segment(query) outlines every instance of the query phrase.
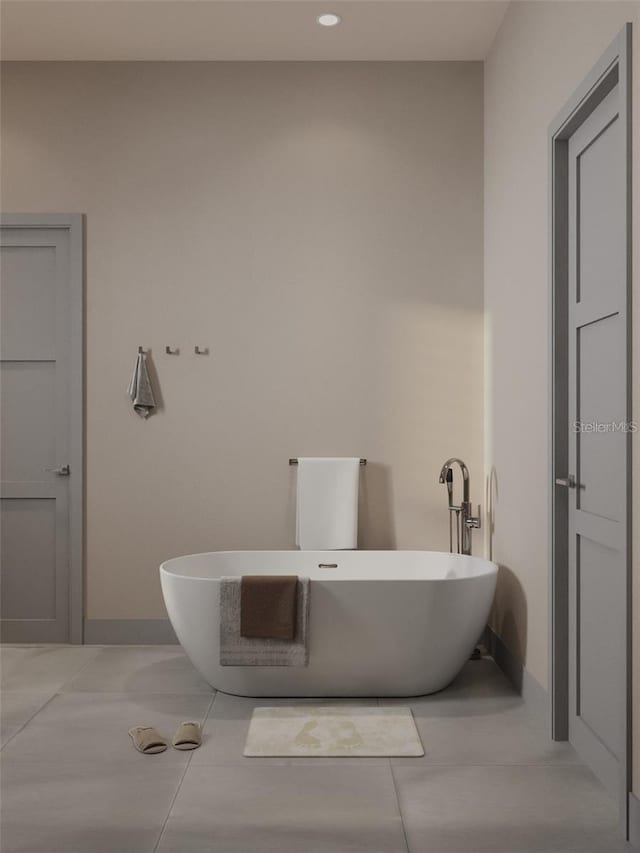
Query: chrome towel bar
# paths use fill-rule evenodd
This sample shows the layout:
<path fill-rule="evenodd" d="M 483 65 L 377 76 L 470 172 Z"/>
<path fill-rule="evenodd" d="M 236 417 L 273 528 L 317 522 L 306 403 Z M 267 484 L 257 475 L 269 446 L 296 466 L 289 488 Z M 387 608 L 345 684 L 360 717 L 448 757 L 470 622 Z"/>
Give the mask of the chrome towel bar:
<path fill-rule="evenodd" d="M 295 465 L 297 465 L 299 461 L 298 458 L 290 458 L 289 460 L 289 464 L 290 466 Z M 360 465 L 364 467 L 367 463 L 367 459 L 365 458 L 360 458 Z"/>

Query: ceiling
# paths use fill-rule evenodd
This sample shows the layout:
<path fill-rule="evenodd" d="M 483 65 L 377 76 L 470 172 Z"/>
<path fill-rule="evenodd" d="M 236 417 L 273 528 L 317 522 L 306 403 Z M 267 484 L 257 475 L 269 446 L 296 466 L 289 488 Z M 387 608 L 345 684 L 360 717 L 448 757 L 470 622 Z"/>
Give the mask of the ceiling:
<path fill-rule="evenodd" d="M 1 30 L 0 49 L 2 60 L 324 60 L 483 60 L 486 56 L 509 4 L 506 0 L 326 0 L 113 0 L 2 0 L 0 7 Z M 331 29 L 319 26 L 315 19 L 322 12 L 335 12 L 343 17 L 340 25 Z"/>

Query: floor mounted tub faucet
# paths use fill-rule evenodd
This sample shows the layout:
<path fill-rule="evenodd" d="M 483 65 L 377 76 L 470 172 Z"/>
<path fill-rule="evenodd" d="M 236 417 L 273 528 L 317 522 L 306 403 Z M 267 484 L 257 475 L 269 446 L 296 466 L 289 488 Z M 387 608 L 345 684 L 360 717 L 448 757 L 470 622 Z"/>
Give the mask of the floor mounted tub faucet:
<path fill-rule="evenodd" d="M 475 518 L 472 514 L 472 507 L 470 501 L 470 480 L 468 466 L 458 458 L 452 457 L 446 461 L 442 467 L 439 478 L 439 483 L 447 485 L 449 517 L 450 550 L 453 554 L 453 512 L 456 516 L 456 543 L 457 553 L 470 555 L 472 544 L 472 528 L 479 529 L 481 525 L 480 516 L 480 506 L 478 506 L 478 514 Z M 453 505 L 453 464 L 459 465 L 463 480 L 463 499 L 460 505 Z"/>

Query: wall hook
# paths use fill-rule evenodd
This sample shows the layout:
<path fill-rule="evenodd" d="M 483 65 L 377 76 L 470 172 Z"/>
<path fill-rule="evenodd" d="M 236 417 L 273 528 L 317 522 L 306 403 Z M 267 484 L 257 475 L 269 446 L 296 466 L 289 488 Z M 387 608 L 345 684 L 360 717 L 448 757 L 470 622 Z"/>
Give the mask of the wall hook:
<path fill-rule="evenodd" d="M 137 350 L 139 354 L 144 354 L 148 352 L 148 350 L 145 350 L 142 346 L 138 346 L 138 350 Z"/>
<path fill-rule="evenodd" d="M 165 346 L 165 353 L 168 355 L 179 355 L 179 348 L 172 348 L 169 346 Z"/>
<path fill-rule="evenodd" d="M 200 348 L 202 347 L 196 345 L 194 349 L 195 354 L 198 355 L 208 355 L 209 353 L 209 349 L 208 347 Z"/>

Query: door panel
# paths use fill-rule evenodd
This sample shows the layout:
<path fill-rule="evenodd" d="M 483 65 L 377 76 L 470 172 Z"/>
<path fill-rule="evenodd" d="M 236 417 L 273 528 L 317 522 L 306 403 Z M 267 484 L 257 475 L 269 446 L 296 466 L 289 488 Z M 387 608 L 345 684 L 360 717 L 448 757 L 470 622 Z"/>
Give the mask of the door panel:
<path fill-rule="evenodd" d="M 83 310 L 74 299 L 70 227 L 12 226 L 2 225 L 0 245 L 0 327 L 3 335 L 0 356 L 0 459 L 2 478 L 0 489 L 0 523 L 2 528 L 0 589 L 1 607 L 1 634 L 3 641 L 36 642 L 68 642 L 70 638 L 70 562 L 71 547 L 70 476 L 54 472 L 70 463 L 72 339 L 69 332 L 72 313 Z M 70 474 L 82 476 L 81 469 Z"/>
<path fill-rule="evenodd" d="M 55 309 L 56 289 L 52 284 L 56 279 L 56 246 L 32 246 L 28 247 L 3 245 L 1 265 L 2 277 L 2 300 L 0 358 L 5 359 L 55 359 L 56 345 Z"/>
<path fill-rule="evenodd" d="M 568 407 L 569 411 L 568 442 L 569 473 L 576 475 L 577 487 L 568 491 L 569 641 L 569 739 L 617 801 L 623 803 L 626 732 L 626 676 L 625 665 L 626 618 L 628 455 L 627 402 L 626 219 L 626 170 L 624 125 L 620 119 L 619 86 L 615 86 L 568 140 Z"/>
<path fill-rule="evenodd" d="M 620 652 L 620 632 L 615 629 L 602 630 L 603 614 L 614 613 L 625 591 L 620 588 L 621 574 L 610 571 L 610 567 L 616 564 L 617 552 L 582 536 L 578 538 L 577 587 L 578 630 L 577 645 L 579 652 L 576 659 L 578 667 L 576 704 L 579 717 L 595 736 L 600 739 L 616 759 L 621 758 L 622 742 L 622 730 L 618 724 L 621 698 L 618 690 L 623 676 Z"/>
<path fill-rule="evenodd" d="M 53 475 L 45 472 L 45 468 L 52 467 L 56 456 L 56 434 L 53 428 L 56 418 L 56 362 L 37 362 L 17 361 L 0 363 L 0 379 L 2 391 L 2 409 L 0 415 L 1 436 L 0 459 L 3 483 L 53 481 Z"/>
<path fill-rule="evenodd" d="M 2 500 L 2 539 L 0 555 L 3 566 L 9 566 L 11 571 L 3 572 L 1 616 L 5 618 L 27 620 L 31 619 L 46 620 L 56 620 L 56 510 L 55 499 L 6 499 Z"/>
<path fill-rule="evenodd" d="M 598 301 L 602 298 L 602 282 L 618 283 L 624 281 L 626 256 L 624 207 L 618 203 L 624 196 L 624 178 L 623 169 L 611 170 L 610 165 L 620 154 L 620 138 L 621 126 L 617 112 L 610 118 L 615 127 L 600 127 L 581 153 L 577 157 L 578 224 L 580 265 L 577 283 L 577 301 Z M 605 233 L 608 239 L 601 239 Z"/>
<path fill-rule="evenodd" d="M 626 400 L 625 373 L 626 347 L 623 321 L 619 313 L 576 328 L 577 346 L 577 419 L 583 426 L 583 431 L 576 435 L 576 465 L 577 479 L 583 486 L 576 495 L 578 508 L 584 512 L 597 515 L 618 522 L 624 519 L 626 508 L 626 495 L 625 448 L 627 437 L 623 431 L 615 431 L 619 425 L 624 425 Z"/>

